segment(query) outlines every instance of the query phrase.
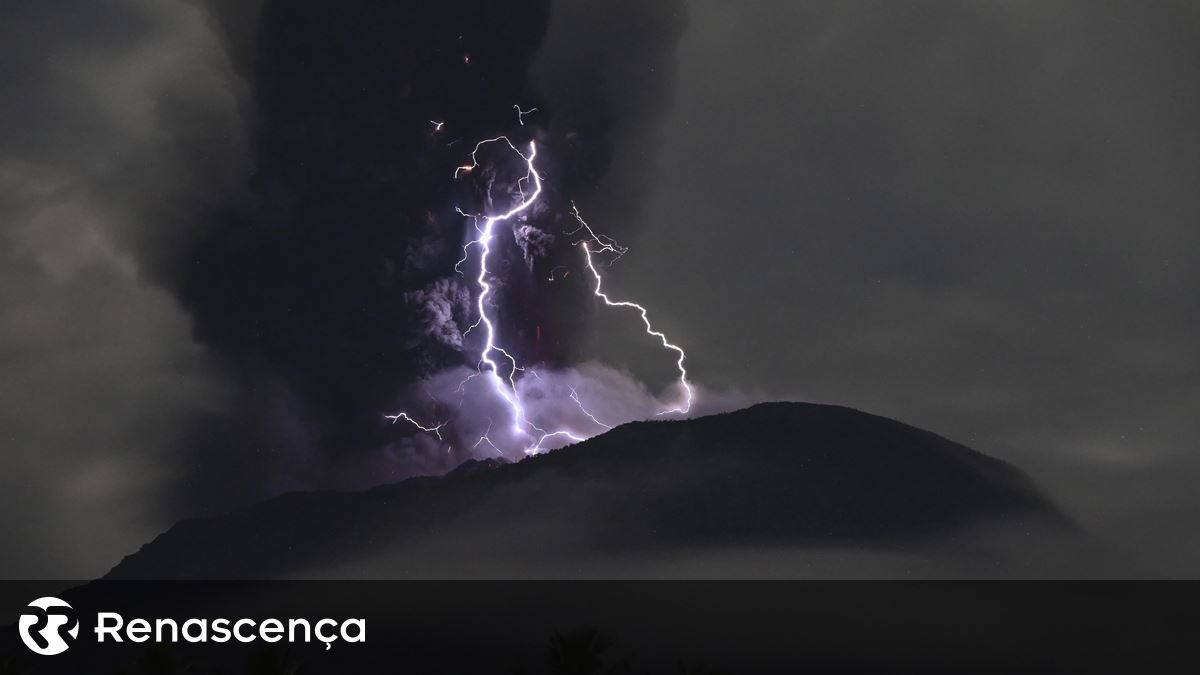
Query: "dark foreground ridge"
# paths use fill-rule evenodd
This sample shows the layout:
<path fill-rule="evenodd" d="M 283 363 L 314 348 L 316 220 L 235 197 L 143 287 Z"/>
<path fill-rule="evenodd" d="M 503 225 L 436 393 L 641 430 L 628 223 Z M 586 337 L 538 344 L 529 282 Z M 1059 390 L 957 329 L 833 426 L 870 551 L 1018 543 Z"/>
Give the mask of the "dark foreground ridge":
<path fill-rule="evenodd" d="M 773 548 L 884 547 L 931 538 L 990 523 L 1065 522 L 1020 470 L 934 434 L 891 420 L 843 407 L 795 403 L 764 403 L 739 411 L 690 420 L 634 422 L 574 446 L 516 463 L 472 462 L 443 477 L 417 478 L 356 493 L 292 493 L 225 516 L 182 521 L 118 564 L 105 578 L 242 579 L 293 577 L 369 577 L 424 578 L 517 574 L 572 576 L 586 560 L 591 574 L 604 574 L 603 561 L 695 551 L 769 550 Z"/>

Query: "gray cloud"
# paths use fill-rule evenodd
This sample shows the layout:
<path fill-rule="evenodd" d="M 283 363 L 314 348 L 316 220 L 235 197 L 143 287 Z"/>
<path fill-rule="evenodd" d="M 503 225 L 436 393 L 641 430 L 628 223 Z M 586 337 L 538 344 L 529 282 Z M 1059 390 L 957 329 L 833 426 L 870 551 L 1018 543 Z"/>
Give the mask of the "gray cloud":
<path fill-rule="evenodd" d="M 1200 548 L 1190 543 L 1200 504 L 1194 493 L 1200 386 L 1200 307 L 1197 303 L 1200 198 L 1193 186 L 1200 171 L 1200 89 L 1195 78 L 1197 9 L 1185 3 L 977 2 L 724 3 L 696 0 L 677 59 L 673 40 L 632 39 L 633 51 L 573 38 L 603 19 L 584 3 L 559 3 L 533 76 L 554 106 L 554 129 L 611 125 L 611 156 L 596 157 L 595 192 L 577 195 L 588 218 L 632 247 L 605 279 L 615 296 L 644 299 L 660 328 L 688 349 L 690 372 L 712 389 L 747 388 L 772 395 L 848 404 L 933 430 L 1029 469 L 1086 527 L 1122 544 L 1123 569 L 1145 574 L 1193 574 Z M 213 211 L 236 206 L 246 181 L 244 84 L 252 54 L 254 4 L 221 0 L 212 18 L 192 3 L 171 0 L 110 0 L 91 3 L 18 3 L 0 29 L 5 56 L 0 69 L 0 364 L 0 438 L 5 443 L 0 538 L 23 542 L 23 553 L 0 560 L 0 576 L 90 576 L 174 520 L 161 494 L 190 476 L 178 439 L 229 405 L 231 392 L 213 358 L 193 341 L 189 318 L 157 284 L 176 275 L 180 257 Z M 280 394 L 273 415 L 298 428 L 277 488 L 357 484 L 364 474 L 392 480 L 452 465 L 442 446 L 418 434 L 355 461 L 331 464 L 308 446 L 310 418 Z M 595 383 L 614 416 L 651 399 L 623 374 L 580 365 L 547 386 Z M 663 3 L 635 14 L 640 25 L 604 25 L 598 34 L 683 31 L 676 3 Z M 429 237 L 411 249 L 402 274 L 437 258 L 441 238 Z M 429 326 L 454 342 L 446 315 L 440 303 Z"/>
<path fill-rule="evenodd" d="M 454 277 L 439 279 L 420 290 L 406 293 L 405 300 L 418 308 L 418 324 L 413 328 L 422 337 L 430 337 L 437 341 L 458 351 L 463 349 L 463 333 L 470 325 L 472 307 L 471 300 L 471 289 L 458 279 Z"/>
<path fill-rule="evenodd" d="M 679 84 L 655 200 L 613 286 L 640 289 L 650 306 L 668 308 L 698 377 L 713 383 L 756 383 L 774 394 L 848 404 L 934 430 L 1030 469 L 1088 527 L 1127 544 L 1142 570 L 1193 570 L 1197 552 L 1174 543 L 1195 521 L 1200 505 L 1183 476 L 1196 476 L 1197 404 L 1200 400 L 1200 318 L 1195 294 L 1200 266 L 1200 197 L 1193 186 L 1200 169 L 1200 90 L 1194 77 L 1196 8 L 1182 3 L 887 3 L 696 3 L 680 52 Z"/>
<path fill-rule="evenodd" d="M 632 421 L 663 418 L 658 415 L 680 404 L 682 393 L 676 384 L 655 392 L 631 372 L 598 362 L 585 362 L 573 367 L 558 369 L 529 367 L 516 384 L 526 419 L 547 432 L 568 432 L 577 439 L 593 437 L 611 428 Z M 492 393 L 493 384 L 469 367 L 457 367 L 433 373 L 414 385 L 397 403 L 396 409 L 408 411 L 423 427 L 441 426 L 434 445 L 442 447 L 444 470 L 468 459 L 486 459 L 501 456 L 510 461 L 523 459 L 522 449 L 534 446 L 538 439 L 525 433 L 511 434 L 512 410 L 506 402 Z M 763 399 L 761 395 L 739 390 L 714 391 L 696 385 L 696 401 L 689 416 L 701 416 L 738 409 Z M 552 449 L 571 444 L 572 440 L 559 434 L 543 439 L 542 448 Z M 430 433 L 418 433 L 427 445 L 436 436 Z M 409 428 L 408 421 L 400 420 L 396 423 Z"/>
<path fill-rule="evenodd" d="M 555 236 L 527 223 L 523 223 L 513 226 L 512 230 L 515 241 L 522 252 L 522 255 L 527 267 L 532 270 L 536 259 L 544 257 L 555 241 Z"/>
<path fill-rule="evenodd" d="M 559 0 L 553 4 L 547 36 L 532 69 L 532 77 L 553 107 L 553 128 L 570 129 L 594 141 L 594 147 L 587 148 L 595 173 L 594 193 L 583 191 L 573 195 L 588 216 L 607 224 L 604 229 L 619 238 L 627 235 L 636 216 L 642 212 L 653 191 L 659 167 L 660 137 L 675 88 L 677 37 L 685 33 L 689 21 L 683 0 L 665 0 L 649 3 L 638 0 L 612 0 L 602 5 L 581 0 Z"/>
<path fill-rule="evenodd" d="M 161 493 L 182 476 L 173 451 L 182 433 L 226 404 L 227 388 L 208 355 L 192 341 L 190 322 L 172 297 L 150 282 L 171 273 L 173 257 L 196 229 L 198 216 L 220 191 L 236 194 L 234 178 L 241 166 L 237 87 L 202 11 L 188 3 L 130 0 L 62 6 L 57 3 L 21 3 L 2 31 L 6 57 L 0 76 L 5 124 L 0 136 L 0 323 L 0 430 L 6 457 L 0 477 L 0 540 L 21 543 L 22 552 L 0 560 L 0 577 L 77 577 L 95 576 L 177 516 L 160 511 Z"/>

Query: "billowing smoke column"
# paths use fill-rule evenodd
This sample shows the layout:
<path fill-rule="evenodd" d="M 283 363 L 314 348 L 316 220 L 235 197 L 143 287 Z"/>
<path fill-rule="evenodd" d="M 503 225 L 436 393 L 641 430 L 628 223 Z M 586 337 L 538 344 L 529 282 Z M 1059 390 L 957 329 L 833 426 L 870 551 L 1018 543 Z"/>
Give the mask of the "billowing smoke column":
<path fill-rule="evenodd" d="M 478 270 L 475 280 L 474 322 L 460 333 L 464 339 L 476 332 L 481 333 L 474 369 L 463 377 L 453 391 L 461 396 L 453 409 L 460 420 L 466 395 L 484 395 L 501 404 L 506 417 L 499 425 L 494 417 L 487 418 L 487 426 L 470 445 L 471 451 L 484 447 L 506 458 L 518 453 L 534 454 L 569 443 L 581 441 L 613 426 L 613 422 L 623 422 L 638 417 L 636 412 L 625 419 L 603 422 L 589 409 L 574 386 L 565 384 L 569 399 L 589 424 L 575 425 L 555 407 L 542 407 L 540 416 L 531 414 L 523 398 L 525 377 L 544 383 L 547 379 L 532 366 L 521 366 L 511 350 L 505 348 L 498 327 L 504 308 L 496 296 L 496 286 L 501 283 L 497 270 L 493 240 L 506 225 L 518 244 L 532 208 L 543 194 L 543 180 L 536 165 L 537 142 L 530 140 L 524 153 L 505 135 L 479 141 L 471 151 L 470 162 L 456 168 L 454 178 L 472 174 L 481 167 L 480 153 L 497 146 L 520 159 L 524 171 L 508 192 L 513 195 L 507 208 L 493 213 L 472 215 L 456 207 L 458 214 L 471 220 L 475 236 L 462 246 L 463 256 L 453 267 L 459 275 L 476 250 Z M 679 401 L 663 405 L 641 416 L 689 413 L 695 394 L 685 366 L 686 352 L 651 324 L 647 308 L 635 302 L 612 299 L 604 290 L 603 278 L 595 259 L 608 254 L 610 265 L 628 250 L 609 237 L 595 232 L 572 202 L 570 214 L 579 226 L 564 234 L 579 237 L 574 243 L 582 253 L 582 265 L 592 280 L 592 295 L 608 307 L 636 311 L 647 335 L 673 355 L 678 374 Z M 454 451 L 453 440 L 443 437 L 442 429 L 453 424 L 452 420 L 422 421 L 406 410 L 384 416 L 394 423 L 403 421 L 445 443 L 447 451 Z M 441 408 L 448 408 L 446 401 L 427 386 L 424 394 Z M 538 109 L 523 110 L 515 105 L 519 126 L 525 126 L 525 117 Z M 431 120 L 435 132 L 441 132 L 445 123 Z M 554 282 L 554 272 L 545 281 Z M 521 247 L 528 257 L 530 248 Z"/>
<path fill-rule="evenodd" d="M 205 9 L 230 61 L 228 89 L 239 129 L 211 124 L 212 96 L 172 96 L 157 108 L 151 134 L 178 167 L 190 200 L 167 188 L 101 190 L 148 200 L 143 227 L 128 233 L 137 253 L 138 274 L 157 281 L 187 314 L 195 341 L 218 365 L 226 396 L 179 427 L 179 480 L 163 497 L 170 513 L 213 513 L 286 491 L 329 488 L 350 489 L 449 471 L 465 459 L 498 453 L 517 459 L 541 434 L 528 424 L 588 437 L 624 420 L 653 417 L 660 405 L 672 360 L 653 361 L 658 343 L 639 334 L 636 312 L 587 298 L 595 286 L 578 240 L 589 235 L 571 215 L 571 197 L 610 234 L 629 239 L 638 228 L 674 76 L 674 47 L 685 26 L 684 0 L 547 0 L 333 3 L 320 0 L 208 0 L 172 4 Z M 492 223 L 485 306 L 502 352 L 488 352 L 499 372 L 480 362 L 486 337 L 479 307 L 480 243 L 455 270 L 464 243 L 479 239 L 487 216 L 501 216 L 537 189 L 527 161 L 533 139 L 542 191 L 525 211 Z M 498 376 L 526 413 L 523 434 L 514 433 L 512 409 L 494 387 Z M 485 143 L 476 169 L 460 170 L 478 141 L 502 134 L 514 142 Z M 616 256 L 601 240 L 588 243 L 601 273 Z M 635 368 L 653 387 L 590 359 Z M 554 435 L 542 447 L 570 441 Z M 138 159 L 125 169 L 144 173 Z"/>

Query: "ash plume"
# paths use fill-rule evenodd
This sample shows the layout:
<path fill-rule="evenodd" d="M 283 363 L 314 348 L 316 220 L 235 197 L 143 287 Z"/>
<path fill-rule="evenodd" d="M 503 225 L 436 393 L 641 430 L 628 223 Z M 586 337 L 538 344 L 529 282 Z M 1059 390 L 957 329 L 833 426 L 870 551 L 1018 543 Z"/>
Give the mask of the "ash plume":
<path fill-rule="evenodd" d="M 640 199 L 601 183 L 619 165 L 616 135 L 642 129 L 640 153 L 654 155 L 656 119 L 671 78 L 662 76 L 617 90 L 571 62 L 578 48 L 625 68 L 670 73 L 671 48 L 682 30 L 682 2 L 596 6 L 583 2 L 328 3 L 311 0 L 101 0 L 68 10 L 61 2 L 18 3 L 0 28 L 4 47 L 0 181 L 0 308 L 22 328 L 0 335 L 11 365 L 0 391 L 6 401 L 5 434 L 29 456 L 0 480 L 15 515 L 38 509 L 40 520 L 0 520 L 6 541 L 31 541 L 28 555 L 4 570 L 11 575 L 86 578 L 178 518 L 230 508 L 288 490 L 359 486 L 449 470 L 464 458 L 426 434 L 380 417 L 408 396 L 432 406 L 418 384 L 463 363 L 464 285 L 452 269 L 471 226 L 453 207 L 482 208 L 489 196 L 484 182 L 450 180 L 475 139 L 519 129 L 543 145 L 555 203 L 610 191 L 633 208 Z M 500 291 L 510 307 L 503 329 L 523 355 L 552 369 L 570 367 L 576 357 L 569 347 L 589 316 L 563 310 L 556 291 L 514 281 Z M 547 246 L 567 222 L 549 208 L 506 236 L 506 260 L 542 275 Z M 585 29 L 588 15 L 609 17 L 601 29 Z"/>
<path fill-rule="evenodd" d="M 405 344 L 415 347 L 421 346 L 426 339 L 431 339 L 446 346 L 455 351 L 461 352 L 463 348 L 463 330 L 460 326 L 467 325 L 471 307 L 470 289 L 461 280 L 454 278 L 443 278 L 435 281 L 422 289 L 405 293 L 405 300 L 410 307 L 414 307 L 418 320 L 413 327 L 413 334 Z"/>
<path fill-rule="evenodd" d="M 214 26 L 248 89 L 244 120 L 251 142 L 251 169 L 243 176 L 251 197 L 215 212 L 169 287 L 194 319 L 197 338 L 224 363 L 237 389 L 227 415 L 207 422 L 189 444 L 193 480 L 177 497 L 181 509 L 245 502 L 286 486 L 357 486 L 451 468 L 456 456 L 435 455 L 419 430 L 382 419 L 415 383 L 463 363 L 464 285 L 452 269 L 472 226 L 454 207 L 477 213 L 506 196 L 493 175 L 450 180 L 477 140 L 518 129 L 544 147 L 545 170 L 555 176 L 542 207 L 504 233 L 504 260 L 541 275 L 557 262 L 549 249 L 566 222 L 557 215 L 569 199 L 591 195 L 597 184 L 634 208 L 642 195 L 601 183 L 622 157 L 616 134 L 638 139 L 641 155 L 653 156 L 657 121 L 670 88 L 671 50 L 684 24 L 682 2 L 595 7 L 576 1 L 355 4 L 271 1 L 252 13 L 241 3 L 217 2 L 210 6 Z M 560 291 L 514 279 L 497 289 L 498 300 L 513 308 L 500 327 L 520 357 L 553 369 L 572 365 L 571 343 L 590 317 L 566 307 Z M 646 68 L 661 74 L 613 87 L 569 55 L 579 48 L 627 72 Z M 586 29 L 586 18 L 604 15 L 601 29 Z"/>

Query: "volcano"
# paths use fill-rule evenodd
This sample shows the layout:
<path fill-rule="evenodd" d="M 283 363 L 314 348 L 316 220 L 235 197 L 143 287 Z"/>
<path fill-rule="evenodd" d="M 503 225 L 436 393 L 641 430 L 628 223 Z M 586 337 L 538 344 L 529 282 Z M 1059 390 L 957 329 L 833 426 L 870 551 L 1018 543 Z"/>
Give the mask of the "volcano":
<path fill-rule="evenodd" d="M 227 515 L 182 521 L 119 563 L 105 578 L 120 579 L 420 578 L 609 576 L 623 573 L 627 561 L 737 551 L 895 550 L 953 538 L 985 526 L 1071 528 L 1067 520 L 1020 469 L 939 436 L 893 420 L 843 407 L 802 403 L 762 403 L 739 411 L 686 420 L 633 422 L 578 444 L 511 464 L 495 460 L 471 460 L 446 476 L 411 479 L 362 491 L 291 493 Z"/>

